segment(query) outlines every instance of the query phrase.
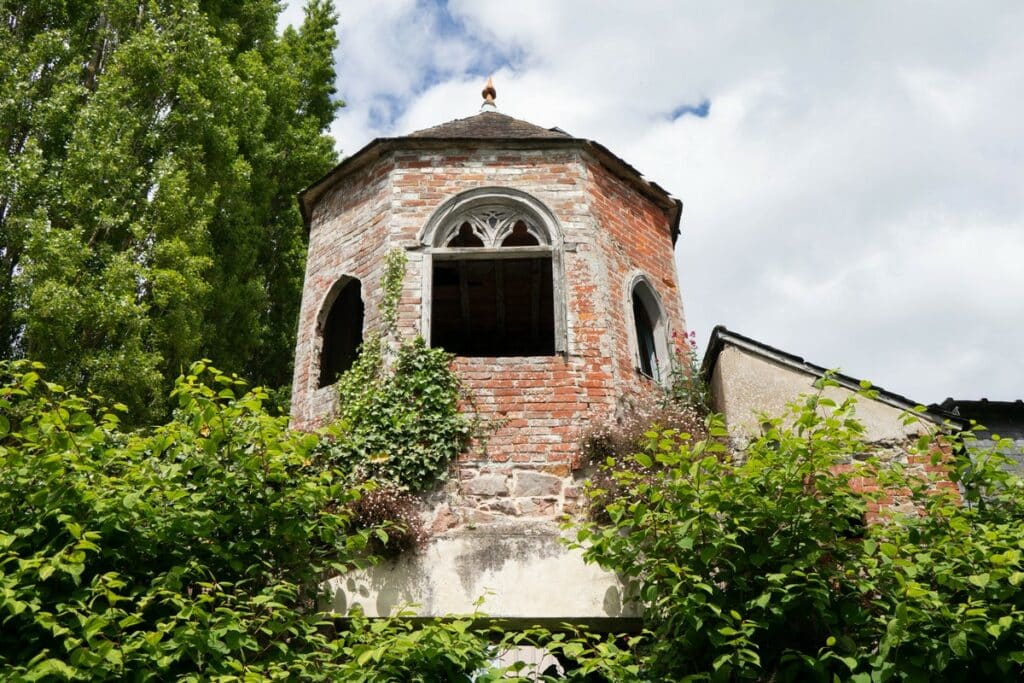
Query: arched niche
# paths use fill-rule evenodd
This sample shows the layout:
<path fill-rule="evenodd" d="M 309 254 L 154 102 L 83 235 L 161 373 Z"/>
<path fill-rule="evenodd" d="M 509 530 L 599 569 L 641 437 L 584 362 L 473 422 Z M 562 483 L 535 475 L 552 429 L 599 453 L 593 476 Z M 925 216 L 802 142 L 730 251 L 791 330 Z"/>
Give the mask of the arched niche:
<path fill-rule="evenodd" d="M 628 285 L 628 317 L 632 322 L 630 334 L 634 366 L 639 373 L 661 384 L 668 384 L 671 373 L 671 359 L 668 338 L 667 317 L 658 294 L 648 277 L 639 272 L 631 278 Z"/>
<path fill-rule="evenodd" d="M 364 307 L 361 295 L 361 282 L 356 278 L 345 276 L 334 283 L 326 296 L 318 317 L 317 328 L 320 344 L 320 352 L 318 356 L 318 387 L 326 387 L 335 382 L 338 376 L 350 368 L 356 359 L 359 347 L 362 343 Z"/>

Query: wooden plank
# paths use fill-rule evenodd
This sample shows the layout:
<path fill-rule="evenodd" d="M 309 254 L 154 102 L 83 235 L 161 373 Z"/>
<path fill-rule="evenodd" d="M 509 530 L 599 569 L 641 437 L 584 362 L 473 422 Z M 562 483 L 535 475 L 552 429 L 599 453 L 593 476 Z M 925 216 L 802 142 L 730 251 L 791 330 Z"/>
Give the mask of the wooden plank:
<path fill-rule="evenodd" d="M 531 333 L 532 339 L 535 343 L 539 342 L 540 336 L 540 304 L 542 265 L 541 260 L 533 260 L 531 264 Z"/>
<path fill-rule="evenodd" d="M 433 258 L 444 260 L 485 260 L 517 258 L 521 259 L 551 257 L 553 253 L 551 247 L 543 246 L 528 246 L 524 247 L 478 248 L 442 248 L 434 249 L 431 254 Z"/>
<path fill-rule="evenodd" d="M 500 261 L 494 262 L 495 276 L 495 301 L 496 311 L 497 333 L 499 341 L 504 340 L 506 333 L 506 312 L 504 282 L 504 264 Z"/>
<path fill-rule="evenodd" d="M 468 266 L 464 263 L 458 263 L 460 299 L 460 307 L 463 326 L 463 332 L 468 339 L 471 334 L 470 307 L 468 285 Z"/>

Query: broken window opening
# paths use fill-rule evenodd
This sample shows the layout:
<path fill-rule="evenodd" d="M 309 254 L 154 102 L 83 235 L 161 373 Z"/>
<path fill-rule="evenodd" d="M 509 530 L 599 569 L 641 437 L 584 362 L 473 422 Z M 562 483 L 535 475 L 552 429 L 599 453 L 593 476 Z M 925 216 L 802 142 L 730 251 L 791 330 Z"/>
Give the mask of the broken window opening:
<path fill-rule="evenodd" d="M 357 279 L 349 279 L 341 287 L 332 302 L 328 304 L 330 308 L 322 323 L 322 347 L 320 359 L 319 387 L 326 387 L 335 382 L 339 376 L 350 368 L 356 359 L 359 347 L 362 343 L 364 307 L 361 297 L 361 282 Z"/>
<path fill-rule="evenodd" d="M 663 316 L 655 295 L 647 283 L 642 279 L 633 286 L 631 298 L 633 317 L 636 336 L 638 368 L 640 373 L 658 382 L 662 382 L 666 377 L 665 372 L 668 368 L 667 352 L 663 343 L 659 343 L 659 335 L 663 335 Z"/>
<path fill-rule="evenodd" d="M 420 234 L 425 250 L 423 281 L 427 303 L 422 312 L 422 331 L 430 344 L 458 355 L 484 357 L 550 355 L 566 352 L 565 315 L 561 283 L 563 278 L 560 233 L 556 219 L 545 206 L 525 193 L 508 188 L 486 187 L 466 191 L 442 204 Z"/>
<path fill-rule="evenodd" d="M 550 256 L 529 258 L 484 258 L 435 260 L 433 267 L 431 344 L 461 356 L 510 356 L 553 355 L 555 351 L 555 337 L 552 265 Z"/>

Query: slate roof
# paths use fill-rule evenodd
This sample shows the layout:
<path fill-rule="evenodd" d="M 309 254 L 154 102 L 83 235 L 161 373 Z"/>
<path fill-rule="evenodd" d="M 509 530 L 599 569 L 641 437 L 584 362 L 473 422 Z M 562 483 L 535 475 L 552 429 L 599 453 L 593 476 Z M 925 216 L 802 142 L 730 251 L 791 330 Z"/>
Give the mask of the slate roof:
<path fill-rule="evenodd" d="M 547 129 L 507 115 L 493 111 L 484 111 L 472 116 L 455 120 L 411 133 L 408 137 L 417 138 L 440 139 L 572 139 L 566 132 L 555 129 Z"/>

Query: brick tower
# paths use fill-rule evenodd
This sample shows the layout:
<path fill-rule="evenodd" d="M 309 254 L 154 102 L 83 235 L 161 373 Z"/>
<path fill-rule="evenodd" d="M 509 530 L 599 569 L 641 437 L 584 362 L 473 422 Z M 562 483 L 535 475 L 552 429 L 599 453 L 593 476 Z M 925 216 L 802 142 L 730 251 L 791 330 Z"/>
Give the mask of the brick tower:
<path fill-rule="evenodd" d="M 548 581 L 554 571 L 586 595 L 564 604 L 557 585 L 546 586 L 532 603 L 521 598 L 483 608 L 496 616 L 597 619 L 623 616 L 607 603 L 614 577 L 604 577 L 557 544 L 557 518 L 575 508 L 580 435 L 591 422 L 609 419 L 627 399 L 651 393 L 670 380 L 672 334 L 685 332 L 673 253 L 682 204 L 599 143 L 518 120 L 494 110 L 494 88 L 488 83 L 481 113 L 400 137 L 373 140 L 301 194 L 301 207 L 309 229 L 309 247 L 298 333 L 292 401 L 293 427 L 311 430 L 331 414 L 337 397 L 331 381 L 350 364 L 363 333 L 380 328 L 379 294 L 385 255 L 394 248 L 405 250 L 408 260 L 398 314 L 397 335 L 403 339 L 418 336 L 457 355 L 456 369 L 486 424 L 493 426 L 484 446 L 464 455 L 445 493 L 430 504 L 434 539 L 426 553 L 394 567 L 376 569 L 368 612 L 383 612 L 404 601 L 419 603 L 426 614 L 468 610 L 475 591 L 507 584 L 521 594 L 524 581 Z M 380 572 L 392 572 L 395 595 L 390 595 Z M 348 594 L 340 588 L 339 609 L 352 603 L 350 580 Z"/>

